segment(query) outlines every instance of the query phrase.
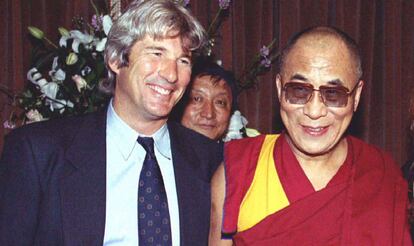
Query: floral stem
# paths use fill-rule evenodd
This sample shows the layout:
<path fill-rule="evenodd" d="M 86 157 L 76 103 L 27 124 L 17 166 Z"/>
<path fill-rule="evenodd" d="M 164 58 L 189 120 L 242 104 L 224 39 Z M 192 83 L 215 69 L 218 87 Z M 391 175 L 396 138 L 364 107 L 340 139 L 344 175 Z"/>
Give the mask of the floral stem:
<path fill-rule="evenodd" d="M 53 47 L 56 49 L 58 49 L 58 48 L 53 42 L 48 39 L 49 38 L 44 37 L 43 39 Z"/>
<path fill-rule="evenodd" d="M 214 26 L 215 26 L 218 19 L 221 13 L 222 9 L 220 8 L 217 12 L 213 20 L 209 26 L 208 30 L 207 31 L 208 36 L 211 36 L 214 32 Z"/>

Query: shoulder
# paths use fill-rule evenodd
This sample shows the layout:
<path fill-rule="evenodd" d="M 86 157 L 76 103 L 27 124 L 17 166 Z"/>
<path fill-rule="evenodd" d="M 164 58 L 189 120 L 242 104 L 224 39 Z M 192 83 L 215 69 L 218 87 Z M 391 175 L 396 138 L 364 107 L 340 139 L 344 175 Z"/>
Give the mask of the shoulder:
<path fill-rule="evenodd" d="M 210 139 L 199 133 L 187 128 L 176 122 L 172 121 L 168 122 L 168 126 L 170 134 L 171 139 L 174 141 L 179 141 L 180 143 L 192 148 L 199 149 L 197 148 L 202 147 L 204 151 L 210 150 L 220 150 L 223 144 L 219 141 L 214 141 Z"/>
<path fill-rule="evenodd" d="M 228 142 L 225 143 L 225 149 L 231 151 L 241 148 L 245 149 L 246 148 L 256 147 L 261 144 L 268 135 L 258 135 L 260 136 L 253 137 L 249 137 L 241 139 L 232 140 Z"/>
<path fill-rule="evenodd" d="M 347 136 L 349 143 L 351 143 L 353 150 L 355 159 L 360 165 L 366 167 L 361 170 L 378 170 L 385 171 L 389 175 L 395 176 L 402 179 L 402 174 L 398 164 L 394 160 L 390 153 L 381 149 L 377 146 L 367 143 L 362 140 L 352 136 Z"/>
<path fill-rule="evenodd" d="M 62 145 L 69 145 L 74 136 L 80 132 L 81 130 L 89 127 L 94 128 L 98 123 L 100 121 L 104 120 L 102 112 L 98 113 L 94 113 L 80 116 L 74 116 L 57 119 L 55 119 L 39 122 L 31 123 L 15 129 L 6 136 L 6 144 L 24 141 L 37 148 L 53 148 Z"/>
<path fill-rule="evenodd" d="M 212 174 L 217 168 L 223 159 L 223 143 L 220 141 L 214 141 L 198 133 L 183 126 L 176 122 L 168 122 L 168 127 L 170 136 L 171 146 L 172 153 L 173 151 L 173 157 L 175 152 L 179 153 L 181 157 L 182 156 L 186 158 L 189 162 L 193 162 L 192 165 L 196 166 L 203 169 L 209 170 L 208 173 Z"/>
<path fill-rule="evenodd" d="M 272 138 L 276 138 L 280 135 L 259 135 L 259 136 L 233 140 L 229 142 L 225 143 L 224 149 L 224 153 L 226 162 L 230 162 L 234 159 L 244 159 L 254 157 L 260 152 L 263 143 L 265 139 Z"/>

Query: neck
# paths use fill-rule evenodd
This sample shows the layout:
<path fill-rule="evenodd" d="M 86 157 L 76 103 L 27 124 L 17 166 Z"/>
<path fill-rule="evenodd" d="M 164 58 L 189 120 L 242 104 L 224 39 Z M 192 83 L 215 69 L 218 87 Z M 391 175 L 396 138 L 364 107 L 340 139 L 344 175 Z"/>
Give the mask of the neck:
<path fill-rule="evenodd" d="M 146 117 L 137 113 L 131 112 L 125 111 L 127 110 L 121 110 L 114 102 L 113 106 L 114 110 L 116 113 L 126 124 L 139 133 L 144 135 L 149 136 L 153 134 L 158 130 L 166 123 L 168 118 L 152 119 L 150 117 Z"/>
<path fill-rule="evenodd" d="M 294 154 L 303 170 L 305 174 L 313 186 L 315 190 L 319 190 L 325 187 L 337 172 L 342 165 L 345 161 L 347 155 L 348 149 L 348 145 L 346 139 L 344 138 L 339 141 L 333 149 L 326 153 L 318 155 L 311 155 L 303 152 L 294 147 L 289 137 L 288 138 L 288 142 L 292 149 Z"/>

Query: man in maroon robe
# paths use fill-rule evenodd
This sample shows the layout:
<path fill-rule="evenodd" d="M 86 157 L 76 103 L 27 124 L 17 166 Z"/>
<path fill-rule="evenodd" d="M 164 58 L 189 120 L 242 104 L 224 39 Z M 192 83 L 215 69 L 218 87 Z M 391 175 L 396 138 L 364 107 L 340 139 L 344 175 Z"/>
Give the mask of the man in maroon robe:
<path fill-rule="evenodd" d="M 389 155 L 379 149 L 345 133 L 358 106 L 363 86 L 360 55 L 356 43 L 348 35 L 337 29 L 329 27 L 316 27 L 305 30 L 293 37 L 280 55 L 280 72 L 276 78 L 276 85 L 280 106 L 281 117 L 287 130 L 280 135 L 268 135 L 234 141 L 226 145 L 224 166 L 216 174 L 213 180 L 213 196 L 212 229 L 210 235 L 210 243 L 216 245 L 307 245 L 412 245 L 408 230 L 407 211 L 407 187 L 395 163 Z M 222 235 L 234 240 L 219 240 L 218 226 L 223 216 Z"/>

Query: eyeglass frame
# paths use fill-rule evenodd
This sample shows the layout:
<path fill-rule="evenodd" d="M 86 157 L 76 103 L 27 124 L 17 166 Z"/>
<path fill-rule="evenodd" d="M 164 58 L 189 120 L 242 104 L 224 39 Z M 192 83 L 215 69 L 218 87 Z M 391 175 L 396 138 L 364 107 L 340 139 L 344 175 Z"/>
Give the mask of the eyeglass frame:
<path fill-rule="evenodd" d="M 287 85 L 295 84 L 306 87 L 310 89 L 312 89 L 312 93 L 310 95 L 304 103 L 294 103 L 290 102 L 286 96 L 285 94 L 285 98 L 286 102 L 287 102 L 294 105 L 305 105 L 311 100 L 313 96 L 315 91 L 319 91 L 319 96 L 324 104 L 325 106 L 329 107 L 338 108 L 342 108 L 347 106 L 349 97 L 350 96 L 355 92 L 358 87 L 360 83 L 358 82 L 356 83 L 354 87 L 350 90 L 346 87 L 341 85 L 337 86 L 327 86 L 323 85 L 321 86 L 320 85 L 318 89 L 315 89 L 313 85 L 309 83 L 304 83 L 291 81 L 286 83 L 282 86 L 282 92 L 283 90 L 286 94 L 286 89 Z M 341 106 L 335 106 L 327 105 L 325 97 L 321 92 L 321 88 L 322 86 L 322 89 L 328 88 L 327 89 L 335 88 L 339 88 L 344 89 L 347 97 L 347 100 L 345 104 Z"/>

